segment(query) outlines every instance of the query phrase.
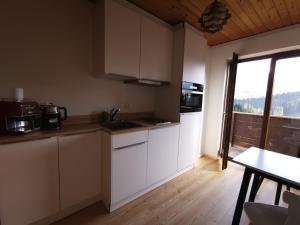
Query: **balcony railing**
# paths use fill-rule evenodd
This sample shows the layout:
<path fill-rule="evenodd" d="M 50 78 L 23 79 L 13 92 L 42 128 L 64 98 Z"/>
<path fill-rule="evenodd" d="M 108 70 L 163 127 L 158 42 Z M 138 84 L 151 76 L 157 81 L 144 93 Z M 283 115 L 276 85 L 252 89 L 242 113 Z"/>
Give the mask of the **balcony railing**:
<path fill-rule="evenodd" d="M 299 156 L 300 152 L 300 118 L 285 117 L 275 116 L 271 116 L 270 118 L 268 131 L 267 136 L 266 145 L 266 149 L 285 154 L 295 156 Z M 243 150 L 252 146 L 259 147 L 261 132 L 263 117 L 263 115 L 254 114 L 250 113 L 246 113 L 234 112 L 232 117 L 231 136 L 231 145 L 236 149 Z"/>

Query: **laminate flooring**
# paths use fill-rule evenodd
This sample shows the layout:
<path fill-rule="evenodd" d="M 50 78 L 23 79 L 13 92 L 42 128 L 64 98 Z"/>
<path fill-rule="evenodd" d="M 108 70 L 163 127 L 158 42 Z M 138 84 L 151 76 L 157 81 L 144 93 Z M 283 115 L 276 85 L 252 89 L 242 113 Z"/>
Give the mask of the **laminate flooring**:
<path fill-rule="evenodd" d="M 244 168 L 236 164 L 229 162 L 228 169 L 224 171 L 220 171 L 220 165 L 219 161 L 204 157 L 199 159 L 195 168 L 181 175 L 165 184 L 117 210 L 109 214 L 105 210 L 101 203 L 95 204 L 58 222 L 53 225 L 230 225 L 231 223 L 238 194 L 243 174 Z M 256 198 L 256 202 L 261 202 L 273 204 L 276 190 L 276 183 L 269 180 L 265 179 L 260 189 Z M 248 225 L 249 221 L 244 213 L 242 214 L 241 225 Z"/>

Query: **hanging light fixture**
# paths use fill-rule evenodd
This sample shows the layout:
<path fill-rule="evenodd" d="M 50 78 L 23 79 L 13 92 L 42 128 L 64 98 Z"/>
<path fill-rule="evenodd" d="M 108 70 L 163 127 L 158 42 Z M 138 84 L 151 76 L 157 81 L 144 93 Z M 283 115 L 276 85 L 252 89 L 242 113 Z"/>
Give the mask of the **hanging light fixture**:
<path fill-rule="evenodd" d="M 225 4 L 216 0 L 215 0 L 208 6 L 207 6 L 199 19 L 199 21 L 201 24 L 203 28 L 204 32 L 214 33 L 222 29 L 223 25 L 225 25 L 227 21 L 231 16 L 228 9 L 227 9 Z"/>

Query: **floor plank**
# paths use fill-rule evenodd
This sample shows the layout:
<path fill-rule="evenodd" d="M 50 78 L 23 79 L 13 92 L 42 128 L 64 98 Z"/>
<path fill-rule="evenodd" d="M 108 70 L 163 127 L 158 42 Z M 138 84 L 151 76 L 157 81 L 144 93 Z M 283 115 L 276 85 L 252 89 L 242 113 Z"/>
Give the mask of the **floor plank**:
<path fill-rule="evenodd" d="M 195 168 L 176 178 L 110 214 L 106 213 L 104 207 L 98 203 L 52 225 L 230 225 L 231 223 L 244 169 L 240 166 L 230 162 L 226 171 L 220 171 L 219 161 L 206 158 L 200 158 Z M 255 201 L 273 204 L 276 190 L 276 183 L 265 179 Z M 249 221 L 243 212 L 241 221 L 241 225 L 248 225 Z"/>

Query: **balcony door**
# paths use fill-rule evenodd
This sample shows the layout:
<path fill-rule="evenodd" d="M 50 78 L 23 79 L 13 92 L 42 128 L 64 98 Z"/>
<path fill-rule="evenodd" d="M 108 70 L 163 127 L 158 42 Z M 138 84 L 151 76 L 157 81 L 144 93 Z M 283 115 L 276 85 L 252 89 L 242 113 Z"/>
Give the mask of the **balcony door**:
<path fill-rule="evenodd" d="M 238 155 L 250 147 L 254 146 L 294 156 L 300 156 L 300 51 L 292 51 L 290 52 L 280 53 L 251 59 L 233 60 L 230 65 L 232 69 L 228 75 L 228 83 L 226 92 L 225 109 L 223 122 L 222 143 L 220 152 L 223 159 L 223 169 L 227 168 L 227 160 Z"/>

